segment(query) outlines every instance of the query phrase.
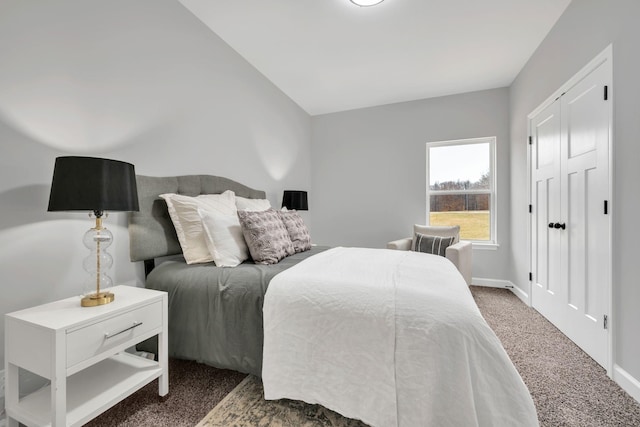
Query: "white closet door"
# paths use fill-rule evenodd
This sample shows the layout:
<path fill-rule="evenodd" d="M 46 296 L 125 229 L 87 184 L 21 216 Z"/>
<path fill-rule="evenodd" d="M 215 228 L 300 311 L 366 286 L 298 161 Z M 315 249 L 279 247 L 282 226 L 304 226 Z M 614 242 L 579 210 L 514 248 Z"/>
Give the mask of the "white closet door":
<path fill-rule="evenodd" d="M 609 198 L 609 118 L 608 105 L 603 96 L 603 90 L 607 80 L 607 68 L 603 64 L 564 94 L 561 99 L 562 133 L 563 143 L 561 147 L 562 181 L 561 189 L 563 200 L 561 216 L 567 227 L 562 234 L 562 251 L 566 264 L 563 269 L 562 281 L 566 283 L 566 334 L 600 364 L 606 367 L 608 360 L 608 336 L 603 319 L 609 308 L 609 266 L 610 236 L 608 218 L 604 211 L 604 204 Z"/>
<path fill-rule="evenodd" d="M 563 285 L 561 281 L 561 234 L 553 225 L 561 220 L 561 136 L 560 101 L 555 101 L 534 118 L 531 123 L 532 139 L 532 173 L 533 215 L 533 275 L 532 300 L 534 307 L 557 326 L 563 323 L 562 301 Z"/>
<path fill-rule="evenodd" d="M 610 306 L 611 279 L 610 264 L 611 239 L 608 213 L 604 205 L 610 201 L 609 141 L 610 129 L 610 100 L 605 100 L 605 87 L 610 85 L 611 65 L 609 60 L 600 63 L 553 102 L 529 120 L 532 135 L 531 156 L 531 191 L 533 208 L 531 249 L 533 276 L 531 293 L 532 305 L 601 365 L 608 369 L 609 359 L 609 336 L 604 321 Z"/>

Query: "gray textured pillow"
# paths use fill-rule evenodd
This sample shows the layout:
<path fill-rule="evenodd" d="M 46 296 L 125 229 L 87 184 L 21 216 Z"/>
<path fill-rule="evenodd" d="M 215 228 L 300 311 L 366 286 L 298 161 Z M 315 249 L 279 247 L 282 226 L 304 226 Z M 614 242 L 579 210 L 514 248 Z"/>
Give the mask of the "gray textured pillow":
<path fill-rule="evenodd" d="M 455 240 L 455 236 L 449 237 L 444 237 L 421 234 L 422 233 L 415 233 L 413 241 L 412 250 L 414 251 L 444 256 L 446 255 L 446 248 L 453 244 Z"/>
<path fill-rule="evenodd" d="M 296 253 L 306 251 L 311 249 L 311 239 L 309 231 L 299 213 L 294 210 L 289 211 L 279 211 L 282 220 L 287 230 L 294 247 Z"/>
<path fill-rule="evenodd" d="M 292 255 L 296 252 L 290 239 L 289 234 L 280 216 L 279 212 L 272 209 L 262 211 L 245 211 L 239 210 L 238 215 L 243 234 L 251 255 L 255 263 L 260 264 L 274 264 L 287 256 Z"/>

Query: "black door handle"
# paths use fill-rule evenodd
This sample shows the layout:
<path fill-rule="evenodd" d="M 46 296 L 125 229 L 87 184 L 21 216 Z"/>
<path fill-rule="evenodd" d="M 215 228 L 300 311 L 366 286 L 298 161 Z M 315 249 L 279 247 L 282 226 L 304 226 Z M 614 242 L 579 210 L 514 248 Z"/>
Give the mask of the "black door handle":
<path fill-rule="evenodd" d="M 552 226 L 556 229 L 566 229 L 566 224 L 564 223 L 556 223 Z"/>
<path fill-rule="evenodd" d="M 548 226 L 550 228 L 554 228 L 554 223 L 549 223 Z"/>

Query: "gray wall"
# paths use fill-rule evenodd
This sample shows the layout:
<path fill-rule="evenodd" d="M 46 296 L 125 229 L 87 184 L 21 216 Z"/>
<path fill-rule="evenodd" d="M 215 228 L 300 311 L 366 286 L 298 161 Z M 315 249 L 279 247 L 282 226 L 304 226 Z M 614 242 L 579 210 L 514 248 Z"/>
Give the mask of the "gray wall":
<path fill-rule="evenodd" d="M 637 184 L 640 180 L 639 158 L 640 112 L 640 24 L 640 3 L 636 0 L 574 0 L 513 83 L 510 94 L 511 134 L 511 212 L 512 263 L 511 280 L 527 293 L 529 285 L 526 279 L 529 270 L 529 254 L 527 246 L 527 228 L 522 225 L 528 223 L 527 157 L 526 152 L 527 122 L 526 116 L 609 44 L 613 44 L 614 159 L 613 176 L 614 181 L 613 208 L 613 326 L 615 330 L 614 362 L 636 379 L 640 379 L 640 342 L 637 331 L 640 324 L 640 287 L 637 282 L 638 270 L 638 242 L 640 238 L 640 229 L 637 225 L 640 206 Z"/>
<path fill-rule="evenodd" d="M 2 0 L 0 6 L 0 314 L 80 293 L 83 277 L 82 260 L 89 254 L 80 241 L 92 223 L 84 213 L 46 213 L 55 156 L 64 155 L 103 156 L 133 162 L 138 173 L 150 175 L 203 174 L 223 175 L 267 192 L 272 204 L 279 204 L 283 188 L 310 190 L 310 117 L 181 5 L 174 0 L 58 0 L 52 3 L 33 0 Z M 115 242 L 110 250 L 115 262 L 110 274 L 117 283 L 142 283 L 142 267 L 129 261 L 125 214 L 113 213 L 104 224 L 114 232 Z M 4 362 L 4 320 L 0 316 L 0 370 Z"/>
<path fill-rule="evenodd" d="M 309 190 L 311 210 L 307 213 L 315 243 L 383 247 L 388 240 L 410 235 L 411 224 L 425 222 L 425 142 L 496 135 L 498 143 L 498 251 L 474 251 L 474 276 L 510 280 L 526 291 L 529 266 L 526 232 L 528 195 L 526 183 L 526 115 L 611 42 L 614 46 L 614 246 L 615 362 L 630 374 L 640 379 L 640 343 L 633 328 L 640 324 L 640 288 L 635 283 L 639 230 L 635 225 L 640 199 L 637 194 L 640 123 L 638 116 L 640 57 L 638 53 L 640 3 L 636 0 L 576 0 L 570 6 L 511 87 L 319 116 L 312 119 L 177 2 L 170 0 L 55 1 L 5 0 L 0 3 L 0 235 L 0 314 L 78 293 L 84 276 L 81 265 L 86 253 L 80 238 L 91 224 L 84 215 L 45 212 L 54 160 L 59 155 L 87 155 L 111 157 L 135 163 L 138 173 L 153 175 L 208 173 L 227 176 L 265 191 L 273 204 L 278 204 L 284 187 Z M 141 266 L 129 262 L 125 215 L 113 214 L 105 221 L 115 234 L 113 278 L 120 283 L 141 283 Z M 4 323 L 0 317 L 0 340 L 3 344 Z"/>
<path fill-rule="evenodd" d="M 320 244 L 373 247 L 384 247 L 388 241 L 410 236 L 414 223 L 424 224 L 426 220 L 426 142 L 489 136 L 497 136 L 498 212 L 498 242 L 500 246 L 497 250 L 474 250 L 473 277 L 508 280 L 509 268 L 507 263 L 510 243 L 509 200 L 510 193 L 509 168 L 509 101 L 508 88 L 497 89 L 395 104 L 312 117 L 312 205 L 310 209 L 313 221 L 315 241 Z"/>

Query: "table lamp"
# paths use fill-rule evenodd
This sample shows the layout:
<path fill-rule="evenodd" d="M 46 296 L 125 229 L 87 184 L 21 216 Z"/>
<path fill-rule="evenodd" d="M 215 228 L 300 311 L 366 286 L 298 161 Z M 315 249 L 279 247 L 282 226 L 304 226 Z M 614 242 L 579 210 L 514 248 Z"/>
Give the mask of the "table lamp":
<path fill-rule="evenodd" d="M 308 203 L 307 192 L 303 191 L 285 190 L 283 194 L 283 198 L 282 207 L 285 207 L 290 210 L 308 210 Z"/>
<path fill-rule="evenodd" d="M 85 283 L 81 306 L 86 307 L 108 304 L 115 299 L 114 294 L 108 291 L 112 284 L 112 279 L 104 272 L 113 265 L 113 259 L 106 250 L 113 240 L 113 234 L 104 227 L 102 221 L 105 211 L 139 211 L 134 165 L 121 161 L 90 157 L 65 156 L 56 158 L 48 207 L 48 211 L 88 211 L 95 216 L 95 227 L 88 230 L 83 239 L 85 245 L 91 252 L 82 264 L 90 276 Z"/>

